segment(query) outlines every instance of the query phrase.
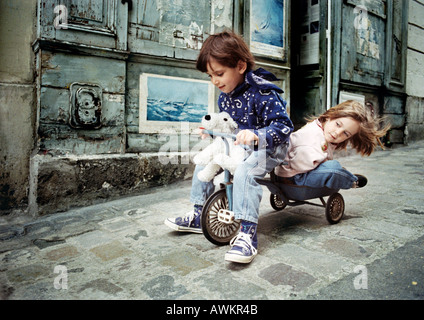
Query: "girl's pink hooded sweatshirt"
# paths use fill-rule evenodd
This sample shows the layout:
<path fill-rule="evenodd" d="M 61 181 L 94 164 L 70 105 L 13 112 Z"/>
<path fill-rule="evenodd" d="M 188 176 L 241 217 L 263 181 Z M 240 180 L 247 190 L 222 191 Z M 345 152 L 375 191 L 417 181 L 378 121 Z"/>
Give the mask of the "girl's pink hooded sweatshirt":
<path fill-rule="evenodd" d="M 312 170 L 325 161 L 333 159 L 333 153 L 337 145 L 327 143 L 324 137 L 323 128 L 321 124 L 318 120 L 314 120 L 290 135 L 289 146 L 285 161 L 288 164 L 283 166 L 278 166 L 275 170 L 276 175 L 283 177 L 292 177 L 298 174 L 307 172 Z"/>

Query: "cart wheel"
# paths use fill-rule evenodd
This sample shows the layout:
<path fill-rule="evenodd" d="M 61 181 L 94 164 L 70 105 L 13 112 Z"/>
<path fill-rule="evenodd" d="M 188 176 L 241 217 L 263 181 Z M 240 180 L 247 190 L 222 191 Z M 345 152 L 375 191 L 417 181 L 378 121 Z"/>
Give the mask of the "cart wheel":
<path fill-rule="evenodd" d="M 224 245 L 228 244 L 234 236 L 238 233 L 240 226 L 240 222 L 235 220 L 232 224 L 223 223 L 218 220 L 218 213 L 220 209 L 229 209 L 228 200 L 225 189 L 220 189 L 211 195 L 206 202 L 203 208 L 202 213 L 201 224 L 204 236 L 212 243 L 218 245 Z"/>
<path fill-rule="evenodd" d="M 273 209 L 277 211 L 283 210 L 287 205 L 283 202 L 279 196 L 275 194 L 271 194 L 270 197 L 270 203 Z"/>
<path fill-rule="evenodd" d="M 342 218 L 344 213 L 345 205 L 344 200 L 341 194 L 337 193 L 334 193 L 328 198 L 326 208 L 326 217 L 329 223 L 331 224 L 335 224 L 339 222 Z"/>

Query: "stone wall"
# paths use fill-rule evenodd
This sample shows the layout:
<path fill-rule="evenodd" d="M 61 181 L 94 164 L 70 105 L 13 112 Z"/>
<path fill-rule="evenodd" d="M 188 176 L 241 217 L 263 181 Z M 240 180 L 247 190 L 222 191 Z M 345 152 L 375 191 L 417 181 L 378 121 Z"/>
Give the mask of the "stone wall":
<path fill-rule="evenodd" d="M 65 156 L 37 155 L 31 158 L 31 192 L 29 196 L 29 211 L 31 215 L 36 216 L 56 212 L 64 211 L 76 206 L 90 205 L 111 200 L 122 196 L 139 194 L 146 191 L 150 188 L 160 185 L 165 185 L 191 177 L 193 166 L 184 158 L 185 154 L 179 153 L 167 153 L 165 159 L 158 159 L 158 154 L 147 154 L 142 154 Z"/>
<path fill-rule="evenodd" d="M 15 208 L 24 208 L 27 204 L 27 192 L 29 185 L 29 158 L 34 147 L 35 125 L 36 118 L 34 80 L 34 54 L 30 48 L 35 36 L 35 27 L 36 5 L 34 1 L 20 0 L 1 0 L 0 5 L 0 122 L 0 213 Z"/>
<path fill-rule="evenodd" d="M 406 91 L 408 96 L 406 104 L 407 121 L 406 132 L 406 141 L 409 142 L 424 139 L 424 75 L 423 71 L 424 63 L 424 5 L 423 1 L 409 0 L 409 13 L 408 36 L 407 74 L 406 87 Z"/>

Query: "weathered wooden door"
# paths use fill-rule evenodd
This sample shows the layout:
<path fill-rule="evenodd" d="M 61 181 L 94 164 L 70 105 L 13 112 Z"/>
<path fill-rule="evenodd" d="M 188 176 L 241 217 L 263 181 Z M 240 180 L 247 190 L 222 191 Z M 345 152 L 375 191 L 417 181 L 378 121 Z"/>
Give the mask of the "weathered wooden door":
<path fill-rule="evenodd" d="M 187 85 L 195 84 L 197 80 L 208 80 L 206 76 L 195 69 L 195 62 L 205 39 L 211 34 L 226 28 L 233 28 L 233 0 L 229 1 L 216 0 L 206 1 L 182 0 L 135 0 L 129 14 L 128 35 L 128 50 L 130 54 L 127 61 L 126 129 L 127 135 L 127 152 L 149 152 L 161 150 L 168 144 L 163 141 L 169 139 L 173 151 L 187 151 L 188 145 L 196 141 L 185 141 L 189 134 L 180 134 L 180 122 L 160 121 L 151 121 L 147 116 L 147 79 L 154 79 L 162 85 L 166 81 L 188 80 Z M 164 89 L 163 96 L 158 98 L 168 102 L 172 88 Z M 159 134 L 168 129 L 172 130 L 164 135 Z"/>
<path fill-rule="evenodd" d="M 371 2 L 366 6 L 363 5 L 364 2 L 359 0 L 348 0 L 342 4 L 341 17 L 342 28 L 341 31 L 341 43 L 340 76 L 340 80 L 358 83 L 365 83 L 376 86 L 382 86 L 384 79 L 385 48 L 386 28 L 386 8 L 385 1 L 380 0 Z"/>
<path fill-rule="evenodd" d="M 233 1 L 155 0 L 38 0 L 38 33 L 34 48 L 38 59 L 40 88 L 38 130 L 42 149 L 63 151 L 78 154 L 141 152 L 157 150 L 161 143 L 156 140 L 157 130 L 147 137 L 139 134 L 140 94 L 140 76 L 146 73 L 163 76 L 193 79 L 207 78 L 195 69 L 194 64 L 201 46 L 208 35 L 221 29 L 233 27 Z"/>
<path fill-rule="evenodd" d="M 407 37 L 408 5 L 407 1 L 399 0 L 345 0 L 343 1 L 334 1 L 333 11 L 335 15 L 333 19 L 334 41 L 332 45 L 334 49 L 332 56 L 333 65 L 332 74 L 332 88 L 331 99 L 333 105 L 339 103 L 343 92 L 358 94 L 374 105 L 374 111 L 386 116 L 392 127 L 390 134 L 387 138 L 394 142 L 403 143 L 405 120 L 405 107 L 406 99 L 405 88 Z"/>
<path fill-rule="evenodd" d="M 128 48 L 132 53 L 136 53 L 181 59 L 191 59 L 195 58 L 207 34 L 211 33 L 211 1 L 175 0 L 176 1 L 153 0 L 135 0 L 129 18 L 129 29 Z"/>
<path fill-rule="evenodd" d="M 41 0 L 39 7 L 40 9 L 40 36 L 43 38 L 54 39 L 58 41 L 64 41 L 83 45 L 122 50 L 126 50 L 127 46 L 128 1 L 112 0 L 93 1 L 91 0 Z"/>
<path fill-rule="evenodd" d="M 57 153 L 90 154 L 119 153 L 124 150 L 125 121 L 124 123 L 126 59 L 128 55 L 127 45 L 129 1 L 113 0 L 38 0 L 38 17 L 37 40 L 33 43 L 37 61 L 39 90 L 37 131 L 41 150 L 45 152 Z"/>
<path fill-rule="evenodd" d="M 346 96 L 356 96 L 373 103 L 377 112 L 387 115 L 392 125 L 392 134 L 398 142 L 402 142 L 403 129 L 405 122 L 405 69 L 407 42 L 407 2 L 402 0 L 304 0 L 300 1 L 292 0 L 293 13 L 291 22 L 293 44 L 292 51 L 292 116 L 295 123 L 304 123 L 304 117 L 308 115 L 316 115 L 337 104 Z"/>

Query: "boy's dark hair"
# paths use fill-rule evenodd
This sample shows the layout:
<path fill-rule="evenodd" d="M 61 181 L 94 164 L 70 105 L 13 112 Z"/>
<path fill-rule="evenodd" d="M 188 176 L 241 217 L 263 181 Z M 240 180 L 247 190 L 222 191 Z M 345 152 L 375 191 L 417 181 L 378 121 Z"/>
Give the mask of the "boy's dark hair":
<path fill-rule="evenodd" d="M 230 31 L 225 31 L 220 33 L 209 36 L 204 43 L 201 49 L 197 60 L 196 67 L 201 72 L 207 72 L 207 66 L 211 58 L 215 59 L 221 65 L 231 68 L 235 68 L 240 60 L 246 62 L 247 66 L 246 72 L 253 70 L 255 64 L 253 55 L 242 37 Z"/>

